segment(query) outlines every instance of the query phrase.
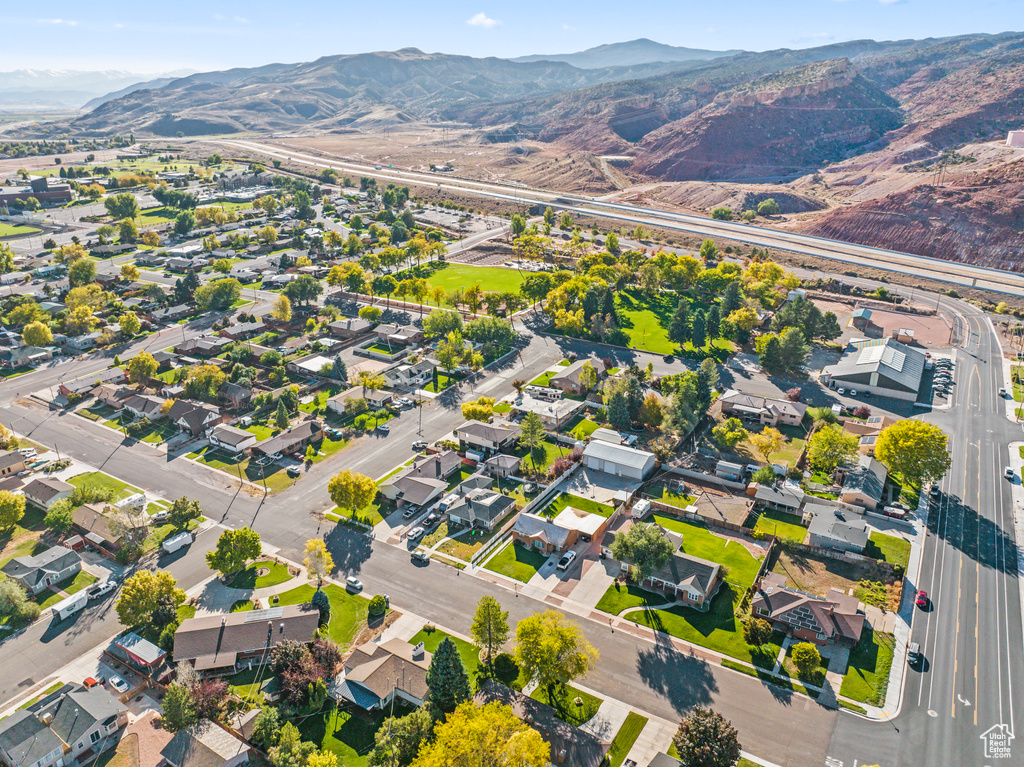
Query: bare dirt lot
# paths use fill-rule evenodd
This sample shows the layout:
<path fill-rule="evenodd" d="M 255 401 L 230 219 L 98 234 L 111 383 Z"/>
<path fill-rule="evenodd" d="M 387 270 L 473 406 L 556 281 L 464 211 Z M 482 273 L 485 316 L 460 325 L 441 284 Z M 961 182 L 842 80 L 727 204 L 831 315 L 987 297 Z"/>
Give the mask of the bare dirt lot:
<path fill-rule="evenodd" d="M 871 308 L 870 324 L 863 331 L 863 335 L 870 338 L 892 338 L 894 332 L 901 329 L 913 330 L 914 341 L 911 345 L 921 348 L 936 348 L 949 346 L 950 327 L 941 315 L 925 316 Z"/>
<path fill-rule="evenodd" d="M 868 576 L 873 568 L 838 561 L 801 552 L 792 552 L 783 550 L 779 555 L 772 571 L 785 575 L 787 579 L 787 585 L 802 591 L 824 597 L 832 587 L 850 595 L 861 579 Z"/>

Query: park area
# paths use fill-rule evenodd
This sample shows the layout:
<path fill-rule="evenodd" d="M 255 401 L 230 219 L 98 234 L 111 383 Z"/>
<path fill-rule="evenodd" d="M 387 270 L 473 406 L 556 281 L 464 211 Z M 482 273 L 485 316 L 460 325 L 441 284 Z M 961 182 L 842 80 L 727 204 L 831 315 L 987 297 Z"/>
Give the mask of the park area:
<path fill-rule="evenodd" d="M 734 344 L 727 339 L 719 338 L 698 350 L 688 341 L 682 348 L 668 338 L 668 330 L 680 298 L 677 294 L 664 292 L 653 295 L 646 295 L 637 290 L 625 290 L 616 293 L 616 302 L 622 328 L 629 337 L 631 347 L 663 355 L 672 354 L 698 358 L 711 357 L 723 361 L 736 350 Z M 710 307 L 692 302 L 691 309 L 706 309 Z"/>
<path fill-rule="evenodd" d="M 395 275 L 398 280 L 414 277 L 425 277 L 432 287 L 440 287 L 448 291 L 463 290 L 479 283 L 483 292 L 508 292 L 517 293 L 526 276 L 517 270 L 508 268 L 473 266 L 440 262 L 409 269 Z"/>
<path fill-rule="evenodd" d="M 0 221 L 0 239 L 11 237 L 28 235 L 37 233 L 41 230 L 35 227 L 20 225 L 14 225 Z"/>

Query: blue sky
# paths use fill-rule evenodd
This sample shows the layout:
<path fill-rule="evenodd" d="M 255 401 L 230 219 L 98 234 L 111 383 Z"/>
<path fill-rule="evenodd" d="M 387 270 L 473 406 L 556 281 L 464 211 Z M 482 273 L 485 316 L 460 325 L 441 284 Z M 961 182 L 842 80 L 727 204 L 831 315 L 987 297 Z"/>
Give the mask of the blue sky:
<path fill-rule="evenodd" d="M 211 69 L 313 60 L 319 56 L 406 47 L 476 56 L 569 52 L 607 43 L 646 37 L 668 44 L 702 48 L 758 50 L 805 47 L 858 38 L 889 39 L 933 37 L 1024 28 L 1024 0 L 732 0 L 725 2 L 686 0 L 567 0 L 562 2 L 470 0 L 368 2 L 364 0 L 288 0 L 236 2 L 183 0 L 174 3 L 50 0 L 45 3 L 24 3 L 5 9 L 5 68 L 127 69 L 146 73 L 180 68 Z"/>

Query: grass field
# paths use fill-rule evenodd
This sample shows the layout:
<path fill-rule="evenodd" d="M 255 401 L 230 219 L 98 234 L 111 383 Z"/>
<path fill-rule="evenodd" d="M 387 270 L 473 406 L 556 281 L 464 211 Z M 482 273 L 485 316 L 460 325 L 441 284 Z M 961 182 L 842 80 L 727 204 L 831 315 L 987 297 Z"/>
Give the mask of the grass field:
<path fill-rule="evenodd" d="M 543 553 L 509 542 L 493 557 L 487 562 L 485 569 L 495 572 L 525 583 L 529 581 L 547 559 Z"/>
<path fill-rule="evenodd" d="M 688 342 L 682 349 L 666 335 L 680 297 L 673 293 L 659 293 L 653 296 L 646 296 L 635 290 L 627 290 L 616 293 L 616 302 L 623 329 L 630 338 L 629 346 L 659 354 L 682 354 L 686 356 L 701 357 L 712 356 L 722 361 L 735 350 L 734 344 L 726 339 L 720 338 L 699 350 Z"/>
<path fill-rule="evenodd" d="M 423 641 L 426 651 L 433 654 L 444 639 L 449 638 L 456 645 L 459 655 L 471 681 L 475 682 L 480 665 L 478 649 L 470 643 L 436 629 L 429 631 L 422 628 L 409 642 L 414 645 Z"/>
<path fill-rule="evenodd" d="M 433 393 L 438 393 L 448 388 L 457 382 L 456 378 L 448 376 L 442 373 L 438 373 L 437 380 L 437 387 L 432 381 L 425 386 L 423 390 Z"/>
<path fill-rule="evenodd" d="M 550 379 L 558 374 L 558 371 L 546 371 L 528 383 L 531 386 L 546 387 L 550 384 Z"/>
<path fill-rule="evenodd" d="M 287 565 L 270 561 L 256 561 L 236 574 L 228 584 L 232 588 L 249 590 L 277 585 L 285 582 L 293 577 L 289 574 Z M 269 570 L 268 574 L 259 575 L 258 572 L 261 568 Z"/>
<path fill-rule="evenodd" d="M 319 748 L 335 755 L 345 767 L 364 767 L 367 763 L 367 754 L 374 744 L 374 736 L 385 720 L 385 712 L 379 712 L 372 714 L 357 714 L 347 710 L 341 710 L 331 703 L 321 711 L 302 718 L 297 724 L 302 740 L 315 743 Z M 409 712 L 397 707 L 394 716 L 401 716 Z"/>
<path fill-rule="evenodd" d="M 645 496 L 655 499 L 667 504 L 683 509 L 692 504 L 696 499 L 692 496 L 679 494 L 663 483 L 657 482 L 644 492 Z"/>
<path fill-rule="evenodd" d="M 755 525 L 754 531 L 769 535 L 775 535 L 781 538 L 798 543 L 802 543 L 807 533 L 807 528 L 800 524 L 800 519 L 794 515 L 771 509 L 767 509 L 762 512 Z"/>
<path fill-rule="evenodd" d="M 569 685 L 557 685 L 550 690 L 539 686 L 531 693 L 530 697 L 545 704 L 552 706 L 560 719 L 573 726 L 577 727 L 589 721 L 595 716 L 603 701 L 599 698 L 591 695 Z M 582 700 L 582 705 L 576 705 L 576 699 Z"/>
<path fill-rule="evenodd" d="M 68 479 L 68 483 L 79 488 L 84 488 L 88 487 L 109 489 L 115 493 L 117 499 L 122 499 L 141 492 L 138 488 L 131 486 L 124 482 L 99 471 L 81 473 Z"/>
<path fill-rule="evenodd" d="M 570 433 L 575 439 L 583 440 L 590 436 L 599 428 L 599 424 L 588 419 L 582 419 L 571 429 Z"/>
<path fill-rule="evenodd" d="M 648 591 L 632 584 L 612 584 L 595 607 L 599 610 L 614 615 L 618 615 L 628 609 L 633 609 L 641 607 L 658 607 L 667 603 L 667 599 L 662 595 Z"/>
<path fill-rule="evenodd" d="M 850 653 L 849 666 L 840 689 L 840 694 L 848 698 L 873 705 L 880 705 L 884 699 L 892 664 L 894 641 L 892 635 L 874 632 L 869 625 L 865 625 L 860 640 Z"/>
<path fill-rule="evenodd" d="M 901 567 L 905 573 L 908 564 L 911 546 L 910 542 L 902 538 L 888 535 L 873 530 L 869 537 L 869 542 L 865 552 L 866 555 L 886 562 L 896 567 Z"/>
<path fill-rule="evenodd" d="M 476 529 L 468 531 L 456 538 L 450 538 L 438 546 L 438 551 L 466 562 L 470 561 L 474 555 L 495 537 L 499 534 L 501 525 L 499 521 L 494 530 L 488 532 Z"/>
<path fill-rule="evenodd" d="M 432 273 L 424 275 L 432 287 L 441 287 L 448 291 L 466 288 L 479 283 L 484 292 L 518 292 L 526 276 L 515 269 L 495 267 L 480 267 L 457 264 L 446 264 Z M 416 276 L 411 269 L 408 274 L 403 273 L 395 276 L 400 280 L 408 276 Z"/>
<path fill-rule="evenodd" d="M 534 454 L 525 456 L 521 462 L 522 471 L 545 474 L 554 461 L 560 457 L 570 455 L 571 449 L 567 446 L 557 444 L 545 438 L 538 448 L 534 450 Z"/>
<path fill-rule="evenodd" d="M 42 230 L 29 226 L 12 225 L 7 223 L 0 222 L 0 239 L 9 237 L 36 233 Z"/>
<path fill-rule="evenodd" d="M 367 617 L 369 600 L 364 597 L 349 593 L 338 585 L 330 584 L 322 588 L 330 600 L 331 616 L 328 636 L 344 650 L 349 646 Z M 283 605 L 304 604 L 309 603 L 316 590 L 311 584 L 305 584 L 280 595 L 278 604 Z"/>

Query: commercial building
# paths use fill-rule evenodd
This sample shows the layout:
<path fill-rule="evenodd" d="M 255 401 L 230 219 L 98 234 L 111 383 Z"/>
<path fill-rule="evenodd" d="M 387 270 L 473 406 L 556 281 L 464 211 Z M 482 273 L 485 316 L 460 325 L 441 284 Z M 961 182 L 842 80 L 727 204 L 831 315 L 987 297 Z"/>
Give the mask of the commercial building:
<path fill-rule="evenodd" d="M 916 401 L 920 389 L 926 361 L 924 353 L 893 340 L 887 338 L 850 342 L 838 363 L 824 368 L 822 372 L 822 381 L 834 389 L 842 387 L 907 401 Z"/>

